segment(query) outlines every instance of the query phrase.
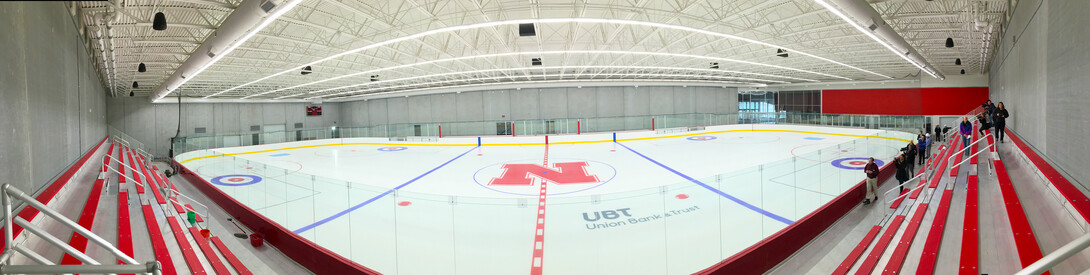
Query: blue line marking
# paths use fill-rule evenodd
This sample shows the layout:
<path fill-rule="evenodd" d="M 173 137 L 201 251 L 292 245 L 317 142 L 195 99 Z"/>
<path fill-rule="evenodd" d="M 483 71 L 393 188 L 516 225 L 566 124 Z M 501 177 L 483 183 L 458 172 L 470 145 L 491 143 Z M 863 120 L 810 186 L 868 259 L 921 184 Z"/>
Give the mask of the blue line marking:
<path fill-rule="evenodd" d="M 478 147 L 474 147 L 469 150 L 420 175 L 394 188 L 356 205 L 314 223 L 293 231 L 293 233 L 300 234 L 316 227 L 340 217 L 377 200 L 391 193 L 395 190 L 398 190 L 420 179 L 458 159 L 477 148 Z"/>
<path fill-rule="evenodd" d="M 617 144 L 647 160 L 694 183 L 720 195 L 721 196 L 752 210 L 773 219 L 789 225 L 793 223 L 793 221 L 775 214 L 727 194 L 724 192 L 699 181 L 659 162 L 628 147 L 618 142 Z"/>

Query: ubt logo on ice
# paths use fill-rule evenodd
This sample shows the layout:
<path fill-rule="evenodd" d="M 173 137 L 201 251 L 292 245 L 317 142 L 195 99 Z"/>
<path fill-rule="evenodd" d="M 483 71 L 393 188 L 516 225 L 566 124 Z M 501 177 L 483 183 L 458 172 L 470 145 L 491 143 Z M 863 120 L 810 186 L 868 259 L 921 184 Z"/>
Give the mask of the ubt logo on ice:
<path fill-rule="evenodd" d="M 557 159 L 547 165 L 531 162 L 536 160 L 514 161 L 489 165 L 477 171 L 474 175 L 474 180 L 481 186 L 494 191 L 516 195 L 539 196 L 540 184 L 546 182 L 550 185 L 548 194 L 553 195 L 558 195 L 578 192 L 600 186 L 610 181 L 616 175 L 616 171 L 613 167 L 601 162 L 585 160 L 573 160 Z"/>

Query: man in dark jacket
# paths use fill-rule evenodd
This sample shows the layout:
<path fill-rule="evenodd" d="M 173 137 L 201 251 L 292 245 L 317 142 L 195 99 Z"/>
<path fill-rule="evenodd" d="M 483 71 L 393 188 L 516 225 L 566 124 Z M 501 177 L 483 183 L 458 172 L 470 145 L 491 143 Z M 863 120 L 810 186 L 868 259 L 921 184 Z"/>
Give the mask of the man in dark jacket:
<path fill-rule="evenodd" d="M 959 133 L 961 136 L 963 147 L 961 148 L 968 148 L 972 137 L 971 132 L 973 128 L 972 123 L 969 122 L 967 117 L 962 117 L 962 121 L 959 128 Z M 966 156 L 970 155 L 969 149 L 964 151 Z"/>
<path fill-rule="evenodd" d="M 909 175 L 911 168 L 910 169 L 911 162 L 908 161 L 904 155 L 900 155 L 894 160 L 894 164 L 897 169 L 895 176 L 899 182 L 900 188 L 899 192 L 904 193 L 904 183 L 910 179 Z"/>
<path fill-rule="evenodd" d="M 868 162 L 864 169 L 867 177 L 866 180 L 866 192 L 864 204 L 869 204 L 871 200 L 869 198 L 873 197 L 875 202 L 877 202 L 877 195 L 874 193 L 877 189 L 877 178 L 879 174 L 879 169 L 877 165 L 874 161 L 874 157 L 870 157 Z"/>
<path fill-rule="evenodd" d="M 996 136 L 1000 142 L 1004 142 L 1005 132 L 1005 119 L 1010 116 L 1002 101 L 1000 102 L 993 116 L 993 120 L 995 123 L 994 128 L 995 126 Z"/>
<path fill-rule="evenodd" d="M 982 106 L 985 110 L 987 115 L 989 118 L 995 113 L 996 107 L 992 102 L 991 100 L 987 100 Z"/>
<path fill-rule="evenodd" d="M 915 158 L 918 152 L 917 146 L 914 142 L 910 141 L 906 148 L 907 149 L 905 155 L 907 163 L 907 166 L 908 170 L 914 170 L 915 162 Z"/>
<path fill-rule="evenodd" d="M 943 141 L 942 140 L 942 136 L 941 131 L 942 130 L 940 125 L 936 125 L 934 129 L 934 141 L 939 142 Z"/>

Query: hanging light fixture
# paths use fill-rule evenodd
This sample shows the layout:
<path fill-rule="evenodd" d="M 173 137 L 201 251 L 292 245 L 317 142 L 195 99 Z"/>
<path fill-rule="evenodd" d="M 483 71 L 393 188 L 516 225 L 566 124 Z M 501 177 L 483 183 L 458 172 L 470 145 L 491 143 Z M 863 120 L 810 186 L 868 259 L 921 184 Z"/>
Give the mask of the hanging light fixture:
<path fill-rule="evenodd" d="M 312 67 L 310 66 L 306 66 L 302 69 L 301 74 L 303 75 L 307 75 L 311 73 L 312 73 Z"/>
<path fill-rule="evenodd" d="M 138 72 L 145 72 L 147 71 L 146 66 L 144 63 L 140 63 L 138 66 Z"/>
<path fill-rule="evenodd" d="M 139 82 L 134 81 L 132 84 L 132 88 L 135 89 L 139 88 L 138 83 Z"/>
<path fill-rule="evenodd" d="M 781 49 L 777 49 L 777 56 L 785 58 L 789 56 L 789 55 L 786 50 Z"/>
<path fill-rule="evenodd" d="M 154 15 L 153 22 L 152 26 L 154 30 L 161 31 L 166 30 L 167 26 L 165 15 L 163 12 L 159 12 Z"/>
<path fill-rule="evenodd" d="M 960 72 L 960 74 L 964 75 L 965 74 L 965 70 L 963 68 Z"/>
<path fill-rule="evenodd" d="M 960 58 L 957 58 L 955 61 L 955 65 L 962 65 L 962 62 Z"/>
<path fill-rule="evenodd" d="M 950 48 L 954 47 L 954 42 L 952 38 L 948 37 L 945 42 L 945 47 Z"/>
<path fill-rule="evenodd" d="M 129 96 L 132 97 L 134 97 L 135 93 L 132 91 L 131 90 Z"/>

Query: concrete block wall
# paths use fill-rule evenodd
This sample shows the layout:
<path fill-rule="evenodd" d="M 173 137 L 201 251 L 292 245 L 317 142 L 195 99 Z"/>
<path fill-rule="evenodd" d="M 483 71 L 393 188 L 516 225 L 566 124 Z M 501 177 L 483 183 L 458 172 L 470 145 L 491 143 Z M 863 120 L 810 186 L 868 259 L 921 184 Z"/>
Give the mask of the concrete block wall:
<path fill-rule="evenodd" d="M 726 114 L 738 112 L 737 88 L 699 87 L 626 87 L 542 88 L 509 89 L 437 94 L 354 101 L 341 103 L 343 126 L 349 127 L 407 123 L 456 122 L 498 120 L 519 120 L 663 115 L 667 114 L 708 113 Z"/>
<path fill-rule="evenodd" d="M 1011 114 L 1006 125 L 1016 131 L 1030 144 L 1040 150 L 1049 161 L 1071 176 L 1082 185 L 1090 184 L 1090 170 L 1082 168 L 1090 162 L 1090 147 L 1086 146 L 1090 139 L 1090 93 L 1087 89 L 1090 85 L 1090 56 L 1085 47 L 1090 44 L 1090 35 L 1085 26 L 1090 25 L 1090 1 L 1042 0 L 1020 0 L 1015 7 L 1010 22 L 1003 35 L 990 69 L 990 92 L 992 101 L 1003 101 Z"/>
<path fill-rule="evenodd" d="M 250 133 L 251 126 L 259 126 L 263 129 L 271 125 L 283 125 L 285 130 L 293 130 L 296 123 L 303 123 L 303 128 L 321 128 L 344 124 L 339 121 L 340 116 L 339 103 L 323 103 L 323 116 L 306 116 L 305 111 L 306 103 L 185 103 L 181 105 L 181 119 L 179 119 L 179 105 L 174 103 L 149 103 L 147 97 L 115 97 L 108 100 L 109 111 L 107 116 L 109 125 L 129 135 L 150 147 L 150 153 L 158 157 L 168 156 L 170 145 L 170 139 L 178 132 L 180 122 L 181 136 Z M 196 128 L 205 128 L 206 133 L 200 134 L 196 133 Z"/>
<path fill-rule="evenodd" d="M 72 16 L 68 12 L 65 2 L 0 2 L 0 64 L 4 64 L 0 72 L 0 111 L 4 119 L 0 119 L 0 183 L 10 183 L 26 192 L 37 193 L 106 136 L 106 92 Z"/>

